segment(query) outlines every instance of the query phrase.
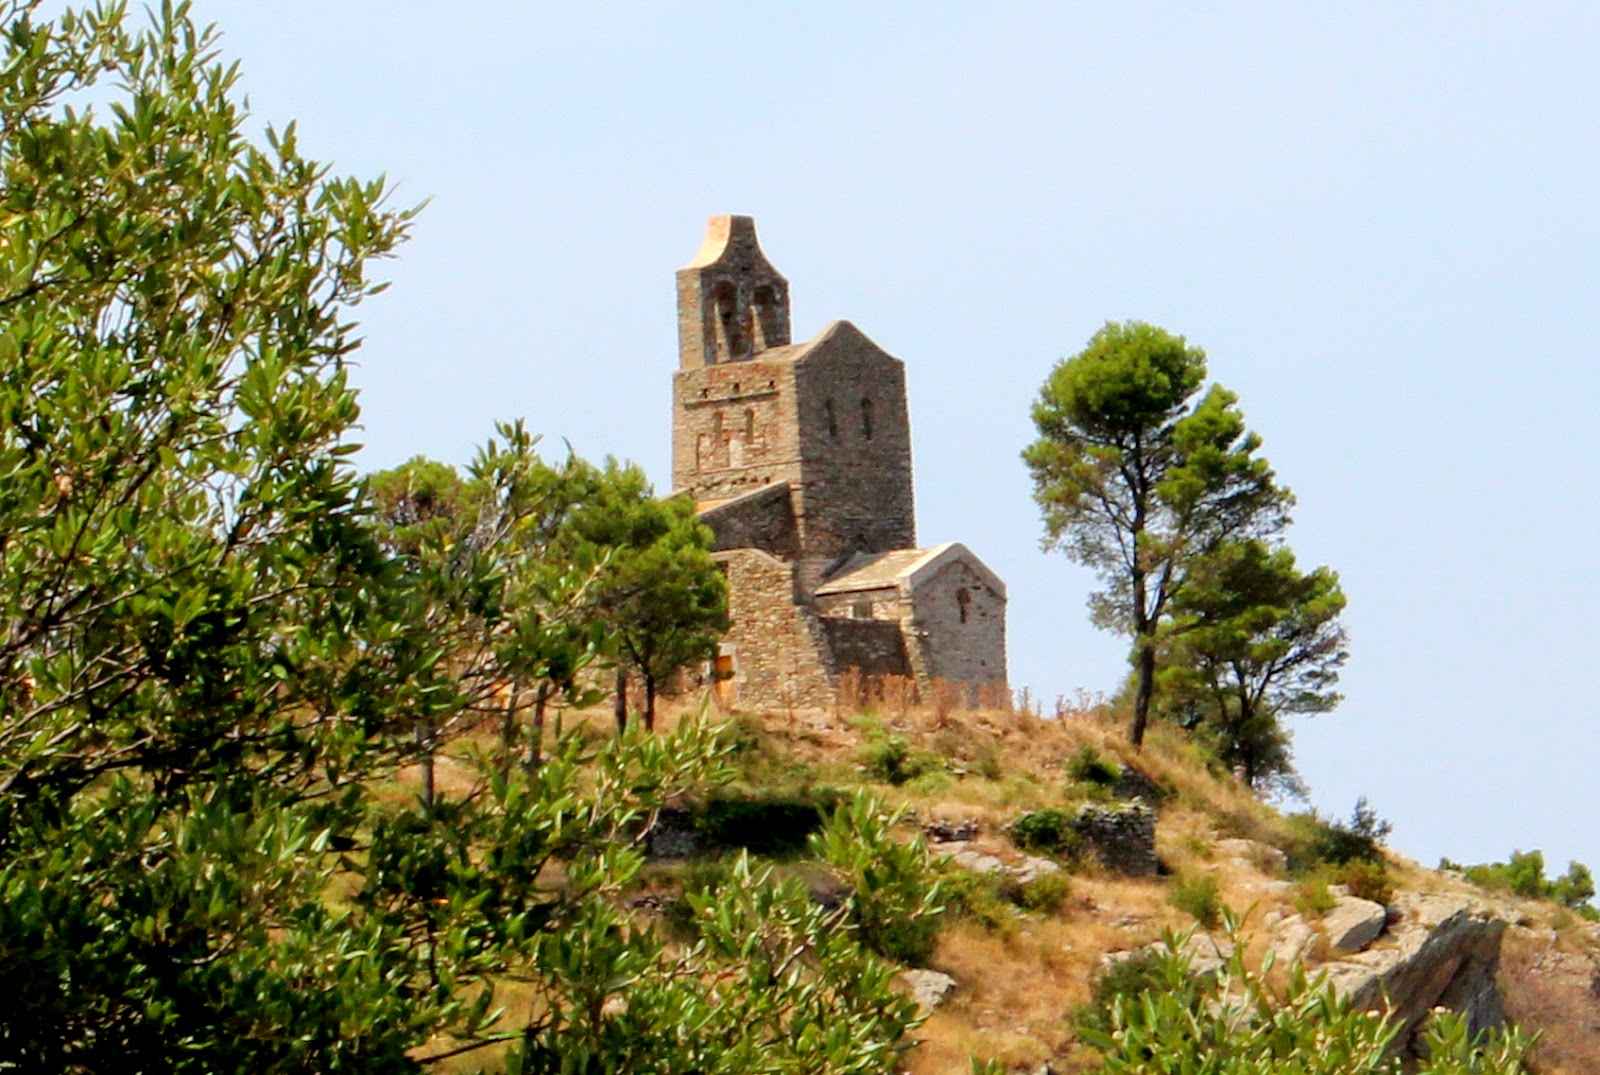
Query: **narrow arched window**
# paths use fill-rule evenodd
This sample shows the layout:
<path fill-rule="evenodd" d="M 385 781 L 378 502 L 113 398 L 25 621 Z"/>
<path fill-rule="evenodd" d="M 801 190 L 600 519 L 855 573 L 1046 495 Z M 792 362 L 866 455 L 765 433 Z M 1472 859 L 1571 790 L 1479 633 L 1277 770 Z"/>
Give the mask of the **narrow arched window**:
<path fill-rule="evenodd" d="M 753 408 L 746 408 L 744 414 L 744 436 L 747 443 L 753 442 L 756 423 L 755 412 Z"/>
<path fill-rule="evenodd" d="M 830 399 L 825 401 L 824 406 L 828 431 L 830 437 L 838 437 L 838 426 L 833 401 Z"/>
<path fill-rule="evenodd" d="M 971 595 L 968 589 L 964 587 L 959 587 L 956 592 L 959 620 L 963 624 L 967 623 L 969 618 L 971 601 Z"/>
<path fill-rule="evenodd" d="M 872 400 L 868 398 L 863 398 L 860 405 L 861 409 L 861 427 L 864 438 L 868 440 L 872 439 L 874 426 L 874 406 Z"/>

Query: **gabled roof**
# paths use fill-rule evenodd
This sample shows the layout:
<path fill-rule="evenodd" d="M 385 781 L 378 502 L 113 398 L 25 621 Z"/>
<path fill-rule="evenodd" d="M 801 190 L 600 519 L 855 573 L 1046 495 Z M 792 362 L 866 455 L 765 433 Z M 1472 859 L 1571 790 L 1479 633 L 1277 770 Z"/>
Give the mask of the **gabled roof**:
<path fill-rule="evenodd" d="M 729 498 L 697 501 L 695 506 L 697 514 L 703 519 L 713 514 L 742 508 L 776 494 L 784 496 L 789 495 L 789 484 L 786 480 L 767 484 Z"/>
<path fill-rule="evenodd" d="M 945 565 L 956 560 L 962 561 L 1003 599 L 1006 595 L 1005 587 L 999 578 L 962 544 L 952 542 L 927 548 L 895 550 L 870 554 L 857 554 L 845 563 L 842 568 L 816 590 L 817 595 L 851 593 L 895 587 L 905 591 L 913 590 L 923 581 Z"/>
<path fill-rule="evenodd" d="M 854 344 L 863 343 L 879 351 L 883 350 L 859 329 L 847 320 L 835 320 L 827 325 L 810 340 L 771 347 L 725 364 L 730 365 L 746 362 L 801 362 L 813 354 L 824 350 L 836 343 Z"/>

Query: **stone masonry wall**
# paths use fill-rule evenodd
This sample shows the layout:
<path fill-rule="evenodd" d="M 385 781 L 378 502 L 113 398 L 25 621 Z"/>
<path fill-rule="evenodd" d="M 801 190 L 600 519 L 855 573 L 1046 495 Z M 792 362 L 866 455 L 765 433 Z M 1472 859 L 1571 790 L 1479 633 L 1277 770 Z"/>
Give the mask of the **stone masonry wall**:
<path fill-rule="evenodd" d="M 767 492 L 759 492 L 728 506 L 703 512 L 700 519 L 714 531 L 714 549 L 756 548 L 788 561 L 793 561 L 798 554 L 798 532 L 792 508 L 792 497 L 788 483 L 766 487 Z"/>
<path fill-rule="evenodd" d="M 828 668 L 826 642 L 821 625 L 809 609 L 794 602 L 792 567 L 757 549 L 737 549 L 715 554 L 728 576 L 730 597 L 729 617 L 731 625 L 724 644 L 732 651 L 734 670 L 730 702 L 735 706 L 826 708 L 834 701 Z"/>
<path fill-rule="evenodd" d="M 821 616 L 888 621 L 898 624 L 904 614 L 904 604 L 898 586 L 888 586 L 877 589 L 818 595 L 815 600 L 816 610 Z"/>
<path fill-rule="evenodd" d="M 1005 598 L 993 591 L 985 580 L 965 564 L 955 560 L 918 584 L 913 595 L 913 609 L 909 641 L 919 652 L 917 662 L 928 677 L 962 683 L 988 683 L 1006 680 Z"/>
<path fill-rule="evenodd" d="M 790 362 L 754 360 L 678 370 L 674 375 L 672 478 L 675 490 L 690 492 L 698 500 L 723 499 L 741 495 L 775 482 L 798 479 L 800 472 L 800 449 L 795 412 L 794 367 Z"/>
<path fill-rule="evenodd" d="M 830 658 L 835 674 L 851 668 L 868 677 L 907 676 L 912 673 L 899 623 L 879 620 L 824 617 L 821 622 L 828 640 Z"/>
<path fill-rule="evenodd" d="M 798 509 L 805 560 L 799 581 L 803 592 L 811 593 L 827 569 L 845 554 L 916 547 L 910 436 L 903 365 L 846 322 L 838 322 L 813 344 L 796 371 L 797 432 L 803 464 Z"/>

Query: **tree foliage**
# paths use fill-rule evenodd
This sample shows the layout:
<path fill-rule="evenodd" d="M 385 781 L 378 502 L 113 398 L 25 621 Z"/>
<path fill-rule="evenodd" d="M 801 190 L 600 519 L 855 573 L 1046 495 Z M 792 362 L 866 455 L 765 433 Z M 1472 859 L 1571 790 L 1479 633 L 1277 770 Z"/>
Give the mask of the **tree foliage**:
<path fill-rule="evenodd" d="M 573 528 L 578 539 L 608 554 L 595 605 L 609 626 L 619 663 L 643 682 L 645 698 L 643 718 L 647 728 L 654 728 L 656 695 L 673 673 L 716 655 L 718 642 L 727 629 L 727 581 L 710 553 L 714 536 L 698 518 L 692 500 L 685 495 L 658 501 L 640 468 L 610 461 L 596 474 L 595 497 L 575 514 Z"/>
<path fill-rule="evenodd" d="M 1083 351 L 1053 368 L 1032 411 L 1039 438 L 1024 451 L 1044 521 L 1045 541 L 1096 572 L 1104 587 L 1090 599 L 1096 624 L 1131 636 L 1136 685 L 1131 741 L 1142 742 L 1154 691 L 1158 649 L 1175 594 L 1184 586 L 1195 563 L 1227 541 L 1275 534 L 1285 526 L 1292 499 L 1257 452 L 1261 440 L 1246 429 L 1234 395 L 1217 385 L 1200 393 L 1205 377 L 1205 355 L 1181 338 L 1141 322 L 1107 323 Z"/>
<path fill-rule="evenodd" d="M 862 944 L 858 925 L 753 869 L 698 908 L 699 942 L 674 947 L 620 898 L 639 875 L 642 839 L 663 804 L 725 780 L 720 740 L 693 720 L 666 737 L 629 734 L 596 748 L 573 731 L 556 737 L 537 769 L 460 759 L 460 785 L 423 803 L 395 793 L 395 775 L 497 697 L 507 676 L 566 682 L 557 662 L 590 652 L 587 634 L 562 658 L 555 621 L 582 602 L 605 562 L 543 537 L 552 509 L 527 436 L 513 426 L 474 463 L 470 529 L 456 529 L 464 488 L 425 464 L 367 494 L 349 462 L 357 404 L 345 368 L 357 341 L 350 308 L 379 290 L 370 269 L 405 237 L 411 213 L 388 207 L 385 184 L 338 178 L 298 153 L 292 127 L 248 138 L 234 70 L 215 61 L 215 35 L 170 3 L 136 27 L 118 4 L 46 18 L 33 2 L 6 5 L 0 91 L 0 823 L 0 1058 L 26 1071 L 414 1071 L 463 1053 L 519 1071 L 891 1072 L 914 1010 L 887 988 L 888 966 Z M 515 1021 L 498 1010 L 508 991 L 520 1001 Z"/>
<path fill-rule="evenodd" d="M 1248 539 L 1224 543 L 1195 561 L 1172 601 L 1172 619 L 1164 637 L 1159 676 L 1165 709 L 1197 729 L 1212 745 L 1220 758 L 1255 788 L 1294 777 L 1284 717 L 1328 712 L 1341 700 L 1333 688 L 1348 654 L 1346 635 L 1338 619 L 1346 603 L 1336 574 L 1324 567 L 1302 574 L 1291 550 Z"/>

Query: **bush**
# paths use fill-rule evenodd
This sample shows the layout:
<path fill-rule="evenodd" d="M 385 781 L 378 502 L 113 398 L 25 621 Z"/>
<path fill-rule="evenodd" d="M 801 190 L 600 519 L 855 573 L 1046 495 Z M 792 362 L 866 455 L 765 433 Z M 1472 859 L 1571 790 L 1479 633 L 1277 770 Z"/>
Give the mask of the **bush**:
<path fill-rule="evenodd" d="M 1324 875 L 1318 874 L 1306 879 L 1296 886 L 1293 904 L 1297 911 L 1308 918 L 1323 916 L 1335 907 L 1335 899 L 1329 889 L 1328 881 Z"/>
<path fill-rule="evenodd" d="M 1109 788 L 1115 785 L 1121 777 L 1122 769 L 1117 763 L 1107 760 L 1091 745 L 1083 744 L 1068 764 L 1067 773 L 1072 780 L 1102 788 Z"/>
<path fill-rule="evenodd" d="M 1015 902 L 1024 909 L 1032 912 L 1050 915 L 1059 912 L 1070 895 L 1071 886 L 1067 877 L 1063 873 L 1054 872 L 1042 874 L 1029 881 L 1016 886 Z"/>
<path fill-rule="evenodd" d="M 1021 814 L 1009 827 L 1009 835 L 1015 845 L 1021 850 L 1063 858 L 1072 858 L 1078 853 L 1081 841 L 1074 827 L 1074 816 L 1067 811 L 1057 808 L 1045 808 Z"/>
<path fill-rule="evenodd" d="M 841 874 L 852 890 L 850 899 L 860 943 L 880 955 L 913 966 L 922 966 L 934 951 L 943 907 L 940 884 L 931 874 L 927 851 L 920 838 L 902 843 L 888 835 L 896 819 L 869 797 L 860 794 L 834 809 L 823 827 L 809 839 L 811 853 Z"/>
<path fill-rule="evenodd" d="M 796 853 L 805 847 L 807 839 L 822 826 L 828 814 L 840 801 L 840 793 L 827 789 L 799 794 L 764 797 L 728 795 L 714 797 L 706 804 L 698 823 L 699 830 L 709 841 L 723 848 L 742 848 L 754 854 L 771 856 Z"/>
<path fill-rule="evenodd" d="M 941 768 L 942 760 L 935 755 L 914 749 L 908 740 L 898 734 L 873 734 L 862 749 L 860 757 L 866 775 L 871 779 L 897 786 Z"/>
<path fill-rule="evenodd" d="M 1188 963 L 1173 959 L 1169 953 L 1159 948 L 1149 948 L 1137 951 L 1109 965 L 1094 981 L 1090 1001 L 1075 1010 L 1074 1022 L 1079 1032 L 1111 1034 L 1113 1030 L 1112 1012 L 1122 1003 L 1138 1004 L 1141 997 L 1150 992 L 1177 997 L 1189 1005 L 1199 995 L 1201 980 L 1191 972 Z"/>
<path fill-rule="evenodd" d="M 1194 918 L 1199 925 L 1208 930 L 1216 928 L 1222 920 L 1223 907 L 1216 878 L 1211 873 L 1188 877 L 1178 876 L 1172 881 L 1168 899 L 1169 904 Z"/>
<path fill-rule="evenodd" d="M 1544 858 L 1540 849 L 1527 852 L 1513 851 L 1507 862 L 1462 866 L 1442 858 L 1440 868 L 1460 870 L 1475 884 L 1512 893 L 1524 898 L 1550 900 L 1579 913 L 1596 913 L 1589 902 L 1596 893 L 1593 877 L 1588 867 L 1579 861 L 1570 861 L 1567 873 L 1553 881 L 1546 879 Z"/>
<path fill-rule="evenodd" d="M 998 873 L 974 873 L 958 869 L 941 880 L 941 893 L 950 912 L 972 921 L 987 931 L 1009 937 L 1015 931 L 1017 902 L 1014 897 L 1020 894 L 1020 888 L 1013 878 Z"/>
<path fill-rule="evenodd" d="M 1290 815 L 1290 844 L 1285 848 L 1290 874 L 1303 877 L 1324 865 L 1341 866 L 1358 861 L 1382 863 L 1382 842 L 1392 830 L 1391 824 L 1378 818 L 1364 797 L 1357 800 L 1350 822 L 1327 821 L 1314 812 Z"/>
<path fill-rule="evenodd" d="M 1334 883 L 1345 885 L 1355 897 L 1386 905 L 1394 899 L 1394 890 L 1387 866 L 1383 861 L 1355 860 L 1335 869 L 1333 875 Z"/>

